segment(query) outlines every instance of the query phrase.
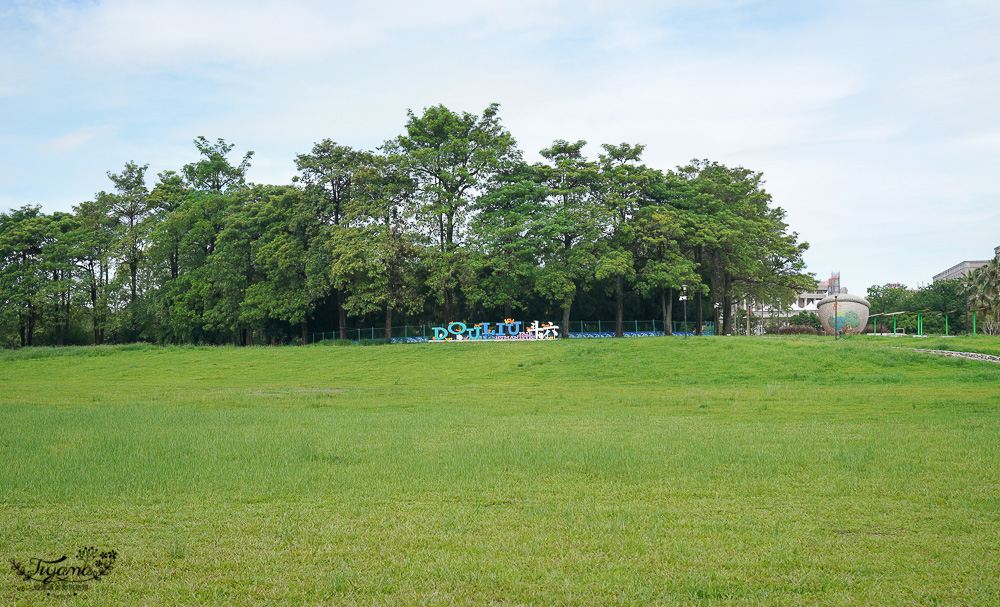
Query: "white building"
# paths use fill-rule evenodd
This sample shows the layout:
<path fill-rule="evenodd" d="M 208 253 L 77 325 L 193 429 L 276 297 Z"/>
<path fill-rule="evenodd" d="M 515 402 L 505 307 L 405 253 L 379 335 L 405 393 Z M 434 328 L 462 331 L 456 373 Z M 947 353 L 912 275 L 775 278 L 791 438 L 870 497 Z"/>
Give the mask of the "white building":
<path fill-rule="evenodd" d="M 804 291 L 798 294 L 797 299 L 790 305 L 791 314 L 793 315 L 803 311 L 816 313 L 818 309 L 818 302 L 827 296 L 828 292 L 827 288 L 823 287 L 821 281 L 815 289 Z"/>
<path fill-rule="evenodd" d="M 799 293 L 795 301 L 790 305 L 791 315 L 793 315 L 803 311 L 815 313 L 818 311 L 818 302 L 827 296 L 833 294 L 834 292 L 847 293 L 847 289 L 840 287 L 840 277 L 839 273 L 833 273 L 829 279 L 817 282 L 815 288 Z"/>
<path fill-rule="evenodd" d="M 938 274 L 934 275 L 933 282 L 955 279 L 964 277 L 970 272 L 989 263 L 990 260 L 974 260 L 970 261 L 963 261 Z M 994 250 L 995 255 L 1000 255 L 1000 246 L 996 246 Z"/>
<path fill-rule="evenodd" d="M 847 289 L 840 286 L 840 273 L 833 273 L 829 279 L 817 282 L 814 288 L 799 293 L 790 305 L 785 301 L 780 302 L 782 309 L 778 310 L 777 306 L 778 302 L 743 302 L 741 307 L 745 309 L 749 305 L 752 317 L 771 323 L 777 317 L 779 326 L 787 324 L 786 319 L 801 312 L 808 312 L 818 315 L 818 302 L 834 292 L 847 293 Z M 759 335 L 764 330 L 763 326 L 757 325 L 755 329 Z"/>

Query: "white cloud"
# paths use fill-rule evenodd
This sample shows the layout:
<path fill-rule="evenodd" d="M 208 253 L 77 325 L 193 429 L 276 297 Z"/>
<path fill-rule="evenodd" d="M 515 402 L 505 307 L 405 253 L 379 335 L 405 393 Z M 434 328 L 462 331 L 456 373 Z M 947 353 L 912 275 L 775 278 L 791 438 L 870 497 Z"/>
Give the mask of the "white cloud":
<path fill-rule="evenodd" d="M 112 130 L 106 126 L 87 126 L 42 142 L 38 145 L 38 149 L 45 154 L 64 154 L 81 151 L 82 148 L 86 147 L 96 140 L 110 136 Z"/>
<path fill-rule="evenodd" d="M 951 142 L 951 146 L 960 150 L 963 149 L 973 150 L 979 152 L 1000 152 L 1000 130 L 994 129 L 974 133 L 958 138 Z"/>
<path fill-rule="evenodd" d="M 195 64 L 210 63 L 263 67 L 308 62 L 340 55 L 350 58 L 377 48 L 401 53 L 406 44 L 424 44 L 422 37 L 457 26 L 474 26 L 476 21 L 489 19 L 491 28 L 513 27 L 521 10 L 537 16 L 545 10 L 527 2 L 501 7 L 484 3 L 477 5 L 457 1 L 368 3 L 353 3 L 241 1 L 155 0 L 138 3 L 125 0 L 106 0 L 100 3 L 25 9 L 45 43 L 62 50 L 70 59 L 102 66 L 122 66 L 176 69 Z"/>
<path fill-rule="evenodd" d="M 763 171 L 777 203 L 787 208 L 791 227 L 814 245 L 807 258 L 820 275 L 837 268 L 860 282 L 927 280 L 939 268 L 925 257 L 940 256 L 944 267 L 964 248 L 993 248 L 985 219 L 994 218 L 997 194 L 989 158 L 1000 146 L 1000 119 L 994 105 L 1000 94 L 1000 59 L 994 39 L 1000 28 L 1000 4 L 986 0 L 865 3 L 857 0 L 811 7 L 806 3 L 740 0 L 607 3 L 521 0 L 502 4 L 450 1 L 359 3 L 161 0 L 21 3 L 0 16 L 0 97 L 16 119 L 0 135 L 0 161 L 18 182 L 0 191 L 0 201 L 24 198 L 63 208 L 107 186 L 105 174 L 131 159 L 151 165 L 150 174 L 194 160 L 193 136 L 223 137 L 243 150 L 256 149 L 252 181 L 283 182 L 292 174 L 294 156 L 325 137 L 368 149 L 401 132 L 407 110 L 438 104 L 477 113 L 493 100 L 502 103 L 501 116 L 531 161 L 556 138 L 589 140 L 592 157 L 604 142 L 645 142 L 647 163 L 666 169 L 698 156 Z M 43 178 L 46 155 L 58 155 L 69 178 L 57 185 Z M 877 263 L 872 258 L 891 258 L 892 277 Z M 931 247 L 916 242 L 931 230 Z M 849 229 L 831 229 L 844 216 Z"/>

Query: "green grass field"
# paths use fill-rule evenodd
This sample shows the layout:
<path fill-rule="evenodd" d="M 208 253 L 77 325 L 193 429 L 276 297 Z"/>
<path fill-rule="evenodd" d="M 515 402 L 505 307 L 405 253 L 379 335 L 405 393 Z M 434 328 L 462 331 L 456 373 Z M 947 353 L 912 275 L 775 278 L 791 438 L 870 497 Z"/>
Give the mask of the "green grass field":
<path fill-rule="evenodd" d="M 1000 352 L 997 339 L 747 338 L 584 340 L 538 343 L 417 344 L 374 347 L 197 348 L 111 347 L 0 351 L 0 554 L 4 561 L 73 554 L 84 545 L 118 550 L 117 568 L 74 598 L 49 598 L 10 571 L 0 576 L 0 601 L 6 605 L 286 605 L 395 604 L 990 605 L 1000 601 L 1000 365 L 910 352 L 892 346 Z"/>

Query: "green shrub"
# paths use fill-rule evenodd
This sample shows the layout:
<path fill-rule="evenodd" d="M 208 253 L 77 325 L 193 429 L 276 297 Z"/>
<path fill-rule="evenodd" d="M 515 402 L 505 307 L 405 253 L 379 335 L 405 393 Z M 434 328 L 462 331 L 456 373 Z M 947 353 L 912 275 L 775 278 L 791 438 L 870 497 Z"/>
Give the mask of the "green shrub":
<path fill-rule="evenodd" d="M 788 324 L 792 326 L 799 326 L 812 327 L 818 331 L 822 329 L 822 325 L 818 316 L 812 312 L 802 311 L 788 319 Z"/>

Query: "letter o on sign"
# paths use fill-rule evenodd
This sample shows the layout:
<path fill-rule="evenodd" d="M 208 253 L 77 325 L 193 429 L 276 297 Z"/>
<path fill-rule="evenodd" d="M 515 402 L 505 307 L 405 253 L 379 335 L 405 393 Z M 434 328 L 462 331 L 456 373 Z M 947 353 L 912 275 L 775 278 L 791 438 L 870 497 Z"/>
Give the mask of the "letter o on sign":
<path fill-rule="evenodd" d="M 456 335 L 464 334 L 467 330 L 466 324 L 462 322 L 453 322 L 448 325 L 448 331 Z M 455 329 L 456 326 L 460 327 L 460 329 Z"/>

